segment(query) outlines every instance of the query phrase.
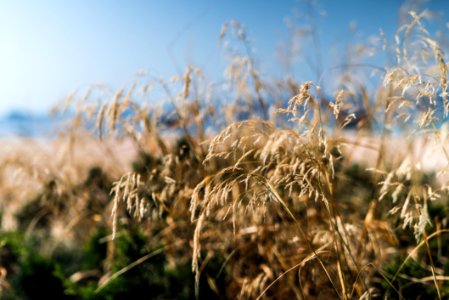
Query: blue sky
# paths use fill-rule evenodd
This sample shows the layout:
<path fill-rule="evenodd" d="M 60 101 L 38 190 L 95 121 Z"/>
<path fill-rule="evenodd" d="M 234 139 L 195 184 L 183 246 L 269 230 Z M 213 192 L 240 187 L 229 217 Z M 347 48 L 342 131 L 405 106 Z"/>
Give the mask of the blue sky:
<path fill-rule="evenodd" d="M 34 112 L 43 112 L 74 89 L 96 83 L 103 83 L 116 88 L 131 81 L 137 70 L 147 69 L 166 77 L 174 75 L 187 64 L 194 64 L 202 68 L 206 75 L 216 78 L 222 75 L 224 63 L 222 52 L 219 47 L 219 35 L 222 24 L 232 18 L 244 24 L 253 42 L 258 60 L 265 71 L 281 74 L 282 70 L 274 59 L 276 48 L 279 42 L 286 34 L 285 17 L 292 15 L 294 10 L 305 6 L 293 0 L 209 0 L 165 0 L 161 1 L 75 0 L 58 1 L 48 0 L 32 1 L 20 0 L 14 1 L 0 0 L 0 114 L 16 109 Z M 353 22 L 357 23 L 357 36 L 377 35 L 380 27 L 388 34 L 394 32 L 398 19 L 398 10 L 402 0 L 384 0 L 346 1 L 324 0 L 319 2 L 319 6 L 327 14 L 319 20 L 320 45 L 325 53 L 332 45 L 353 38 L 348 26 Z M 447 9 L 444 0 L 435 0 L 427 4 L 438 10 Z M 307 70 L 300 75 L 307 77 Z"/>

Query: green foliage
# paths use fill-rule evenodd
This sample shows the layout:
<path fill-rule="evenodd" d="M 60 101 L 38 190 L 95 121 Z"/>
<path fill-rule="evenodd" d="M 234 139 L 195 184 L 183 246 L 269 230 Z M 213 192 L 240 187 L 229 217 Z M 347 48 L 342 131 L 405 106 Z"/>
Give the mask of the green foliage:
<path fill-rule="evenodd" d="M 172 267 L 168 266 L 163 252 L 129 270 L 111 281 L 100 290 L 96 281 L 74 282 L 65 277 L 66 293 L 82 299 L 111 299 L 138 298 L 145 294 L 152 299 L 190 299 L 194 297 L 194 282 L 190 262 L 181 262 Z M 121 231 L 114 243 L 115 247 L 115 256 L 110 261 L 106 256 L 105 246 L 100 241 L 105 231 L 99 230 L 84 247 L 82 264 L 86 269 L 101 265 L 110 264 L 112 274 L 129 265 L 146 254 L 146 248 L 147 238 L 138 230 Z M 203 280 L 201 298 L 208 299 L 216 296 L 207 285 L 207 281 Z M 213 267 L 208 267 L 205 274 L 218 273 L 217 265 L 212 263 Z M 220 278 L 224 278 L 223 274 Z"/>
<path fill-rule="evenodd" d="M 2 264 L 7 270 L 11 289 L 6 291 L 3 299 L 58 299 L 67 298 L 64 292 L 63 284 L 56 274 L 57 267 L 57 263 L 49 257 L 41 255 L 37 250 L 35 241 L 27 240 L 21 233 L 5 233 L 0 236 L 1 243 L 0 254 Z"/>
<path fill-rule="evenodd" d="M 402 268 L 402 269 L 390 286 L 390 284 L 384 280 L 379 280 L 380 283 L 377 286 L 383 296 L 389 299 L 437 299 L 438 295 L 433 282 L 431 279 L 425 282 L 418 282 L 419 279 L 426 278 L 431 278 L 431 274 L 430 270 L 426 270 L 418 261 L 408 260 Z M 390 279 L 394 277 L 399 267 L 401 267 L 404 261 L 405 257 L 398 256 L 389 264 L 384 267 L 385 275 Z M 447 298 L 448 294 L 445 295 Z"/>
<path fill-rule="evenodd" d="M 103 240 L 108 231 L 104 228 L 99 228 L 90 238 L 83 247 L 81 252 L 76 249 L 57 250 L 51 255 L 40 255 L 38 250 L 40 246 L 38 242 L 27 239 L 21 233 L 5 233 L 0 236 L 1 241 L 0 256 L 2 266 L 8 270 L 8 281 L 11 285 L 11 289 L 5 291 L 2 299 L 121 299 L 129 298 L 136 299 L 146 294 L 150 299 L 194 299 L 194 282 L 190 261 L 181 261 L 170 267 L 163 252 L 147 260 L 112 280 L 103 289 L 98 289 L 99 275 L 108 264 L 112 275 L 148 253 L 147 244 L 147 239 L 139 230 L 121 231 L 114 243 L 115 247 L 115 255 L 111 260 L 107 256 L 107 243 Z M 221 267 L 223 260 L 214 258 L 208 264 L 204 271 L 204 275 L 201 280 L 201 291 L 200 298 L 209 299 L 218 297 L 209 285 L 210 279 L 215 278 Z M 73 269 L 81 273 L 92 270 L 97 270 L 96 275 L 90 276 L 77 280 L 71 279 Z M 222 272 L 214 284 L 224 291 L 225 273 Z"/>

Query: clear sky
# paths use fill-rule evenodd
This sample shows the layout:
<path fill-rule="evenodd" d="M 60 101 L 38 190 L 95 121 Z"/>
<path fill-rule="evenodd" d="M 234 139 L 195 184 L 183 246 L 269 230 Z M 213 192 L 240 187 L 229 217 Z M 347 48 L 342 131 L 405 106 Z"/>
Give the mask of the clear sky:
<path fill-rule="evenodd" d="M 138 70 L 148 69 L 167 77 L 175 74 L 187 64 L 191 63 L 203 68 L 208 76 L 217 77 L 222 74 L 224 64 L 219 46 L 219 35 L 222 24 L 233 18 L 244 24 L 254 43 L 257 58 L 269 72 L 281 72 L 274 60 L 276 48 L 280 39 L 286 35 L 285 17 L 290 16 L 300 4 L 293 0 L 150 0 L 146 1 L 104 0 L 42 0 L 38 1 L 14 0 L 0 0 L 0 114 L 16 109 L 38 112 L 46 111 L 54 102 L 63 98 L 74 89 L 95 83 L 102 83 L 115 87 L 130 81 Z M 350 1 L 322 0 L 319 5 L 326 13 L 318 25 L 322 47 L 326 52 L 332 44 L 348 38 L 350 23 L 357 23 L 358 34 L 375 35 L 382 27 L 388 34 L 393 32 L 398 22 L 398 9 L 402 2 L 398 0 L 354 0 Z M 444 5 L 445 0 L 435 0 L 428 4 L 439 9 L 449 9 L 449 4 Z"/>

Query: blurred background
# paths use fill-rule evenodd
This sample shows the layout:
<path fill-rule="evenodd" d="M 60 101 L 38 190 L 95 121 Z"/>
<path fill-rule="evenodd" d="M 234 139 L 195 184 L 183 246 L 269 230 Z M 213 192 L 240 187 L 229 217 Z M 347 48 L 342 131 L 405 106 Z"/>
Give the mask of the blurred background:
<path fill-rule="evenodd" d="M 221 26 L 232 18 L 243 24 L 251 43 L 253 55 L 259 68 L 265 73 L 280 78 L 288 74 L 300 81 L 312 80 L 316 82 L 332 80 L 331 69 L 338 67 L 349 53 L 348 47 L 362 43 L 379 43 L 382 38 L 393 40 L 395 32 L 410 9 L 420 10 L 427 9 L 438 21 L 429 27 L 442 38 L 449 28 L 448 15 L 449 6 L 445 0 L 423 1 L 378 0 L 356 1 L 340 1 L 324 0 L 313 2 L 286 0 L 207 1 L 203 0 L 184 1 L 178 0 L 154 1 L 98 1 L 76 0 L 10 1 L 0 0 L 0 135 L 35 135 L 50 131 L 54 125 L 47 115 L 54 103 L 60 103 L 72 92 L 92 84 L 101 84 L 114 90 L 131 83 L 138 74 L 150 72 L 164 78 L 176 75 L 182 75 L 187 65 L 194 65 L 200 68 L 205 77 L 215 80 L 222 78 L 226 63 L 220 39 Z M 370 57 L 369 50 L 365 50 L 366 63 L 384 65 L 389 58 L 377 54 Z M 292 42 L 296 34 L 310 37 Z"/>

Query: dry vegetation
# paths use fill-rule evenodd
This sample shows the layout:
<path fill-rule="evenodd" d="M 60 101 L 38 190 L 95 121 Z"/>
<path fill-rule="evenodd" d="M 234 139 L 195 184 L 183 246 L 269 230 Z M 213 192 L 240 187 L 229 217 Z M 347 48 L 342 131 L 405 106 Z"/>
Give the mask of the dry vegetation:
<path fill-rule="evenodd" d="M 119 299 L 126 296 L 148 295 L 155 298 L 289 299 L 449 298 L 449 232 L 447 127 L 445 123 L 449 108 L 446 54 L 443 46 L 423 26 L 430 13 L 412 11 L 390 45 L 382 33 L 374 44 L 356 45 L 347 51 L 356 51 L 345 68 L 335 69 L 336 87 L 333 98 L 316 82 L 299 83 L 289 76 L 280 80 L 271 79 L 259 73 L 245 29 L 234 20 L 225 25 L 221 34 L 229 61 L 224 84 L 209 83 L 197 68 L 188 66 L 184 75 L 166 80 L 147 75 L 138 77 L 133 84 L 114 93 L 97 85 L 69 96 L 61 109 L 75 112 L 72 123 L 60 138 L 50 141 L 3 141 L 0 169 L 1 225 L 0 264 L 0 291 L 4 298 L 37 298 L 41 295 L 93 299 Z M 362 66 L 365 54 L 373 50 L 394 54 L 393 64 L 384 67 Z M 315 31 L 302 31 L 290 24 L 292 32 L 313 36 Z M 157 99 L 168 103 L 158 107 L 151 106 Z M 364 77 L 374 70 L 377 81 Z M 380 83 L 374 89 L 363 80 Z M 42 291 L 42 284 L 56 288 Z"/>

